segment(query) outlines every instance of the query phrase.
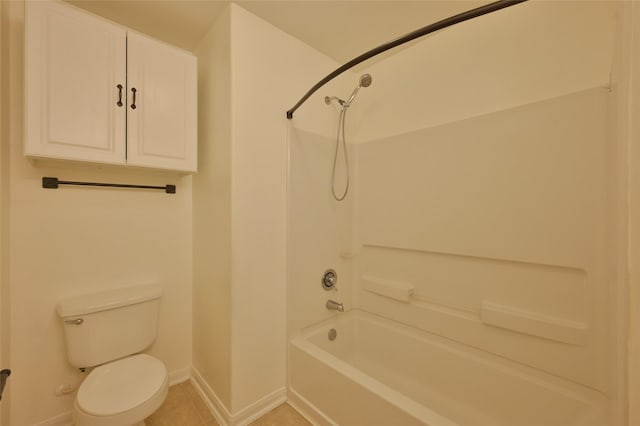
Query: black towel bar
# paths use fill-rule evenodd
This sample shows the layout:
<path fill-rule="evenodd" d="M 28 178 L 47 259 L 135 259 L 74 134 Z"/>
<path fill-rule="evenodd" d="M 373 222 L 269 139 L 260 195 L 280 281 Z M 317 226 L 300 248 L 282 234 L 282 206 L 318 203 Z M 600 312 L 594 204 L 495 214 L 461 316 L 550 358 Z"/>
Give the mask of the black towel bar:
<path fill-rule="evenodd" d="M 88 182 L 66 181 L 59 180 L 55 177 L 42 177 L 42 187 L 49 189 L 57 189 L 61 185 L 73 185 L 86 186 L 109 187 L 126 188 L 149 189 L 163 190 L 167 193 L 174 194 L 176 193 L 176 186 L 174 185 L 157 186 L 143 185 L 121 184 L 106 183 Z"/>

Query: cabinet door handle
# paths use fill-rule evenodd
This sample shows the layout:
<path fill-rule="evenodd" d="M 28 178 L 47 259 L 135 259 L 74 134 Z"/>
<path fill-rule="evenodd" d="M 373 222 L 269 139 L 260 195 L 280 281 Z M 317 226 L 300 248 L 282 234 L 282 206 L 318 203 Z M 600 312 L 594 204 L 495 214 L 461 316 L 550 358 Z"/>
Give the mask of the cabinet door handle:
<path fill-rule="evenodd" d="M 120 84 L 119 84 L 115 87 L 117 87 L 119 91 L 118 98 L 117 106 L 121 107 L 123 106 L 122 97 L 122 92 L 123 86 Z"/>
<path fill-rule="evenodd" d="M 0 400 L 6 384 L 6 382 L 11 373 L 11 370 L 7 369 L 2 369 L 0 372 Z"/>
<path fill-rule="evenodd" d="M 133 88 L 131 89 L 133 97 L 132 100 L 131 109 L 136 109 L 136 95 L 137 89 L 135 88 Z"/>

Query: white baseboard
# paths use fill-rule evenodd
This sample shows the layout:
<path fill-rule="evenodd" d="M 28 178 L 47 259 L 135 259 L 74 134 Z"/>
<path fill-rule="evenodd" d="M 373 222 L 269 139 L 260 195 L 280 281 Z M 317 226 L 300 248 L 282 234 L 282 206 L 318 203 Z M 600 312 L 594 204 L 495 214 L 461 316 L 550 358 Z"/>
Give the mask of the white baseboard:
<path fill-rule="evenodd" d="M 328 417 L 325 414 L 309 401 L 293 389 L 288 389 L 288 403 L 302 415 L 311 423 L 315 426 L 334 425 L 338 425 Z"/>
<path fill-rule="evenodd" d="M 232 416 L 231 422 L 230 426 L 244 426 L 257 419 L 283 403 L 287 401 L 286 387 L 282 387 L 245 408 L 236 414 Z"/>
<path fill-rule="evenodd" d="M 192 367 L 192 383 L 211 411 L 219 424 L 223 426 L 244 426 L 257 419 L 273 409 L 287 400 L 286 391 L 284 387 L 269 394 L 235 414 L 231 414 L 212 389 L 208 385 L 196 369 Z"/>
<path fill-rule="evenodd" d="M 194 387 L 214 416 L 217 422 L 222 426 L 230 425 L 231 418 L 231 414 L 215 393 L 209 386 L 197 370 L 196 368 L 192 367 L 191 370 L 191 380 Z"/>
<path fill-rule="evenodd" d="M 186 381 L 190 379 L 191 375 L 191 367 L 186 367 L 184 368 L 173 371 L 168 374 L 169 386 L 172 386 Z"/>
<path fill-rule="evenodd" d="M 42 422 L 36 424 L 35 426 L 73 426 L 73 411 L 69 411 L 48 419 Z"/>

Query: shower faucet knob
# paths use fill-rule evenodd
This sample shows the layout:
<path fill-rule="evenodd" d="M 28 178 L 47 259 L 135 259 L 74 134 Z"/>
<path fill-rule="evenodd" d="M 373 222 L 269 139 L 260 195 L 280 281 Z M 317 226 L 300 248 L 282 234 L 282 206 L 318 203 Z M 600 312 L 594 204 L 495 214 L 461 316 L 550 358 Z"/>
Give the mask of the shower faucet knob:
<path fill-rule="evenodd" d="M 336 271 L 332 269 L 327 269 L 324 273 L 321 280 L 322 286 L 325 290 L 330 290 L 334 288 L 337 283 L 337 275 Z"/>

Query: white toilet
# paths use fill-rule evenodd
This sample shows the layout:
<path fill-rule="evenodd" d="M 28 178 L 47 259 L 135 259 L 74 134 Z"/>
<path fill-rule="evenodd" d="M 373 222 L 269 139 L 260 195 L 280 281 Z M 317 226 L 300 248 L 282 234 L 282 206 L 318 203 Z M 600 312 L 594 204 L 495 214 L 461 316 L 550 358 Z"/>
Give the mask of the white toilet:
<path fill-rule="evenodd" d="M 168 390 L 168 377 L 165 365 L 159 360 L 146 354 L 139 353 L 150 345 L 157 336 L 160 299 L 162 291 L 158 285 L 145 285 L 117 289 L 68 298 L 58 302 L 57 311 L 63 322 L 68 360 L 75 367 L 82 369 L 95 366 L 79 387 L 74 406 L 74 425 L 79 426 L 120 426 L 143 425 L 144 419 L 157 410 L 166 398 Z"/>

